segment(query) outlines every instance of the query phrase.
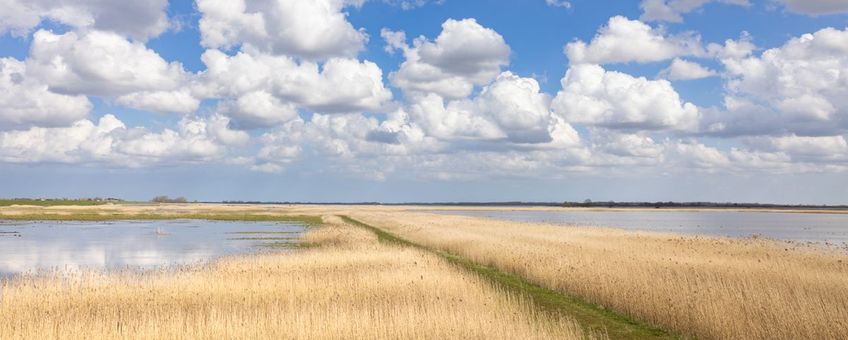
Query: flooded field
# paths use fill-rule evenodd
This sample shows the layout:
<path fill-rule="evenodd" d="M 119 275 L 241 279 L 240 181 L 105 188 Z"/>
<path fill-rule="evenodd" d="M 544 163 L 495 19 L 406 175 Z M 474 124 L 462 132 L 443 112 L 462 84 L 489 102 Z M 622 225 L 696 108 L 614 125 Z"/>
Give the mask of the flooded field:
<path fill-rule="evenodd" d="M 292 223 L 264 222 L 232 222 L 197 220 L 158 220 L 154 221 L 59 222 L 0 222 L 0 276 L 49 270 L 71 271 L 83 268 L 92 269 L 145 269 L 166 266 L 198 263 L 226 255 L 254 251 L 264 244 L 295 241 L 305 229 L 303 225 Z"/>
<path fill-rule="evenodd" d="M 435 213 L 493 218 L 512 221 L 549 223 L 576 226 L 606 226 L 637 230 L 734 237 L 739 238 L 750 237 L 755 235 L 780 240 L 841 244 L 848 243 L 848 214 L 820 214 L 730 211 L 671 211 L 667 210 L 597 211 L 525 211 L 505 210 L 442 210 Z"/>

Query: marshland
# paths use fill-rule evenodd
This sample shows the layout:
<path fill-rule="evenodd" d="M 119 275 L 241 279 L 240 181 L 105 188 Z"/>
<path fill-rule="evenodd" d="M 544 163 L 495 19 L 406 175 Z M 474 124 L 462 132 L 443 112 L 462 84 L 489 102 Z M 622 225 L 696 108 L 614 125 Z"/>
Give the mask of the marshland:
<path fill-rule="evenodd" d="M 218 229 L 193 228 L 194 232 L 218 233 L 216 241 L 242 243 L 243 247 L 190 261 L 153 263 L 149 266 L 75 266 L 61 270 L 25 270 L 3 277 L 0 298 L 0 339 L 55 338 L 200 338 L 562 338 L 566 339 L 625 338 L 752 338 L 756 339 L 845 338 L 848 331 L 848 251 L 821 243 L 791 242 L 760 237 L 726 237 L 499 219 L 458 215 L 439 208 L 370 206 L 175 204 L 110 204 L 94 206 L 12 206 L 0 208 L 1 232 L 21 235 L 1 238 L 0 242 L 28 242 L 33 230 L 20 227 L 34 221 L 57 228 L 91 224 L 149 238 L 150 242 L 173 242 L 183 232 L 176 225 L 213 223 Z"/>

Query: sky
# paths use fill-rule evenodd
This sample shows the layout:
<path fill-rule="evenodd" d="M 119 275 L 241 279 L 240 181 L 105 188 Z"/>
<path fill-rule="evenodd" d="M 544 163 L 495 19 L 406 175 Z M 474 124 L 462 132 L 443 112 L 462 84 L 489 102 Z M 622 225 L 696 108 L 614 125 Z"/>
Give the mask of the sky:
<path fill-rule="evenodd" d="M 143 201 L 162 194 L 204 201 L 237 200 L 335 202 L 534 201 L 690 201 L 846 204 L 848 195 L 848 0 L 634 0 L 630 1 L 544 0 L 155 0 L 132 2 L 93 0 L 0 0 L 0 197 L 114 197 Z"/>

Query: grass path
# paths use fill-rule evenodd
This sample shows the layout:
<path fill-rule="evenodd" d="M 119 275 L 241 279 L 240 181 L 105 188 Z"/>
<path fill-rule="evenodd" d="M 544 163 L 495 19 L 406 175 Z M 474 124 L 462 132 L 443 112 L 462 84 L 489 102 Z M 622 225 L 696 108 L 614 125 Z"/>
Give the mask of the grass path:
<path fill-rule="evenodd" d="M 477 263 L 468 259 L 409 241 L 384 230 L 367 224 L 346 216 L 339 216 L 347 223 L 362 227 L 375 233 L 380 242 L 419 249 L 435 254 L 464 269 L 473 272 L 508 291 L 526 296 L 543 312 L 558 315 L 566 315 L 572 318 L 588 330 L 605 332 L 613 339 L 673 339 L 678 338 L 661 329 L 645 324 L 609 310 L 604 309 L 571 296 L 534 284 L 519 276 Z"/>

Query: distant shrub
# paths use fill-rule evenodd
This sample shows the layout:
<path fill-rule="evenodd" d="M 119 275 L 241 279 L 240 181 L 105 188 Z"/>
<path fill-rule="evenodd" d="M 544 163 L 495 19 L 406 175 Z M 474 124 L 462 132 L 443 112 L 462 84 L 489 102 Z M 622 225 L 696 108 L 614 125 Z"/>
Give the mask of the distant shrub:
<path fill-rule="evenodd" d="M 187 199 L 185 197 L 181 197 L 171 198 L 167 196 L 158 196 L 154 198 L 151 201 L 155 203 L 187 203 Z"/>

